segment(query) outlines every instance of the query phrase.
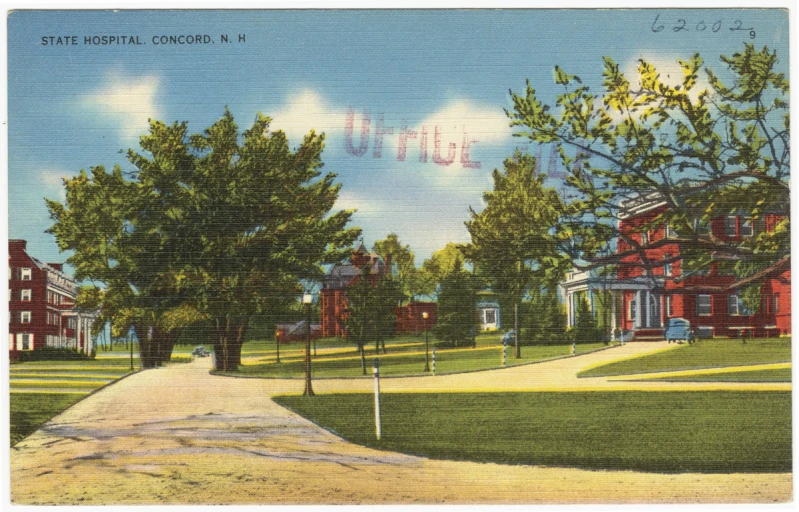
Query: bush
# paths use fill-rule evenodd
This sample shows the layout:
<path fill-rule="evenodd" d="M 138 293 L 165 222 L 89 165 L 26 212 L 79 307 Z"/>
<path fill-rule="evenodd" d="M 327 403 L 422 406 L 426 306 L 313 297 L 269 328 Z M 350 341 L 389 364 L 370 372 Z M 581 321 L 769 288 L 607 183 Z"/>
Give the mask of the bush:
<path fill-rule="evenodd" d="M 66 348 L 45 347 L 35 350 L 22 352 L 19 358 L 19 362 L 43 361 L 56 361 L 79 360 L 94 360 L 95 351 L 90 356 L 74 349 Z"/>

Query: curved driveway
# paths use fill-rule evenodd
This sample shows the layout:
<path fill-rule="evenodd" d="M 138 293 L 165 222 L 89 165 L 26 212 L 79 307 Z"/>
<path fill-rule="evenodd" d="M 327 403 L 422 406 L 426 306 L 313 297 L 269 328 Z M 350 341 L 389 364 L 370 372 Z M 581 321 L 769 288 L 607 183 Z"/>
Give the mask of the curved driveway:
<path fill-rule="evenodd" d="M 303 380 L 233 378 L 209 375 L 209 359 L 137 373 L 95 393 L 53 419 L 41 429 L 11 449 L 12 501 L 18 504 L 228 504 L 495 503 L 611 503 L 782 502 L 791 500 L 791 474 L 660 474 L 625 471 L 602 471 L 435 460 L 366 448 L 345 441 L 271 401 L 271 395 L 302 392 Z M 604 378 L 576 379 L 576 372 L 596 364 L 670 348 L 666 344 L 632 343 L 625 346 L 555 361 L 490 371 L 445 376 L 383 379 L 380 387 L 386 392 L 412 392 L 486 390 L 698 389 L 775 389 L 767 384 L 616 382 Z M 372 390 L 372 379 L 327 379 L 313 381 L 316 393 Z"/>

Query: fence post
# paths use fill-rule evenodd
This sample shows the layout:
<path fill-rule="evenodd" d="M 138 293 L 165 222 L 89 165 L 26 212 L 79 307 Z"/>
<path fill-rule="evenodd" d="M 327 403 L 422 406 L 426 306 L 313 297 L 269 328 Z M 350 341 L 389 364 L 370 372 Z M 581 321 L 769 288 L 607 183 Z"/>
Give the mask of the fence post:
<path fill-rule="evenodd" d="M 506 345 L 507 344 L 503 343 L 502 352 L 502 366 L 506 366 Z"/>

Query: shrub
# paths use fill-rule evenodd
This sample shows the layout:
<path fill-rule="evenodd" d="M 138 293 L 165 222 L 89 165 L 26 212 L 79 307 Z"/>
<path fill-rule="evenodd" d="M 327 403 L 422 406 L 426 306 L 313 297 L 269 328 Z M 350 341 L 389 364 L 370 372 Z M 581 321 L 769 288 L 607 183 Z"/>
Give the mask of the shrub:
<path fill-rule="evenodd" d="M 20 354 L 19 362 L 44 361 L 86 360 L 93 360 L 95 355 L 94 350 L 90 356 L 74 349 L 66 348 L 43 347 L 43 348 L 31 351 L 25 351 Z"/>

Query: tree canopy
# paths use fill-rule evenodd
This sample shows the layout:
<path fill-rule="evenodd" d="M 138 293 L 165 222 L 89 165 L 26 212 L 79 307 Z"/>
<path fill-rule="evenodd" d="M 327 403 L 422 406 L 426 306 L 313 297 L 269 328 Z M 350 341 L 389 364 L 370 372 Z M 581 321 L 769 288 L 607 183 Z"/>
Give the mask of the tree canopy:
<path fill-rule="evenodd" d="M 463 248 L 465 254 L 474 264 L 477 275 L 485 280 L 502 299 L 506 307 L 511 304 L 517 309 L 533 282 L 558 281 L 571 266 L 571 259 L 565 251 L 565 245 L 569 240 L 568 234 L 561 229 L 559 222 L 564 214 L 563 202 L 557 191 L 544 185 L 545 174 L 536 175 L 536 161 L 532 156 L 518 152 L 504 163 L 504 173 L 496 168 L 493 173 L 494 189 L 484 193 L 485 207 L 479 214 L 470 208 L 471 219 L 465 223 L 471 237 L 471 243 Z M 516 357 L 520 357 L 518 333 L 516 339 Z"/>
<path fill-rule="evenodd" d="M 779 70 L 776 52 L 746 44 L 743 51 L 720 57 L 723 70 L 708 68 L 698 53 L 678 62 L 683 73 L 678 83 L 671 83 L 650 62 L 639 60 L 636 77 L 625 76 L 612 58 L 604 57 L 602 92 L 596 95 L 579 77 L 555 66 L 554 81 L 564 89 L 552 106 L 544 103 L 528 80 L 525 92 L 512 94 L 513 108 L 507 111 L 517 135 L 543 145 L 555 144 L 568 171 L 567 182 L 570 192 L 562 223 L 574 243 L 572 252 L 590 267 L 614 263 L 629 255 L 639 255 L 638 263 L 648 272 L 664 262 L 648 260 L 645 248 L 666 243 L 679 243 L 683 269 L 706 270 L 712 265 L 737 277 L 728 289 L 753 284 L 766 275 L 790 268 L 789 211 L 790 144 L 788 105 L 789 83 Z M 639 227 L 639 232 L 666 224 L 674 231 L 669 240 L 642 243 L 615 228 L 629 201 L 648 197 L 664 203 L 665 207 L 657 217 Z M 762 223 L 767 214 L 773 214 L 778 222 L 770 229 L 759 230 L 753 237 L 733 240 L 718 238 L 706 227 L 721 216 L 740 214 Z M 613 238 L 622 239 L 630 249 L 611 253 Z"/>
<path fill-rule="evenodd" d="M 51 229 L 61 249 L 74 251 L 67 261 L 77 268 L 77 279 L 92 279 L 104 283 L 103 310 L 121 321 L 114 328 L 124 329 L 133 324 L 140 341 L 158 348 L 154 362 L 172 350 L 167 340 L 181 327 L 205 319 L 211 324 L 217 369 L 237 371 L 248 318 L 299 295 L 301 279 L 318 279 L 323 273 L 321 265 L 342 259 L 361 230 L 347 227 L 353 211 L 332 211 L 340 189 L 333 174 L 321 175 L 324 136 L 311 131 L 293 151 L 283 131 L 269 131 L 270 118 L 259 114 L 251 128 L 241 133 L 227 108 L 223 117 L 201 134 L 188 135 L 187 123 L 151 121 L 149 134 L 141 137 L 141 153 L 130 150 L 127 155 L 135 170 L 126 174 L 117 166 L 110 174 L 102 167 L 93 168 L 91 179 L 85 172 L 66 182 L 67 202 L 47 201 L 54 223 Z"/>

